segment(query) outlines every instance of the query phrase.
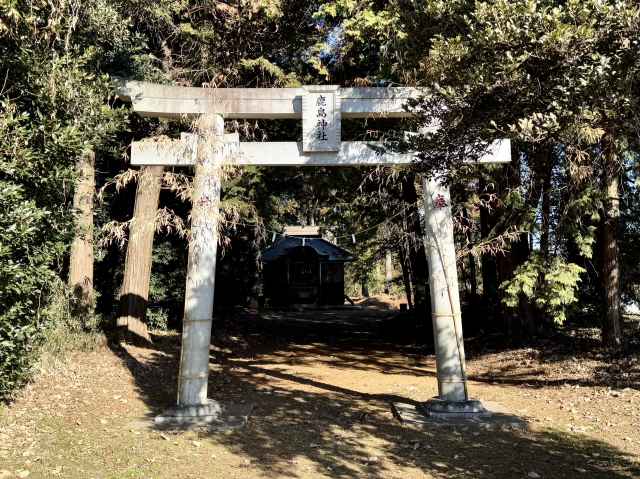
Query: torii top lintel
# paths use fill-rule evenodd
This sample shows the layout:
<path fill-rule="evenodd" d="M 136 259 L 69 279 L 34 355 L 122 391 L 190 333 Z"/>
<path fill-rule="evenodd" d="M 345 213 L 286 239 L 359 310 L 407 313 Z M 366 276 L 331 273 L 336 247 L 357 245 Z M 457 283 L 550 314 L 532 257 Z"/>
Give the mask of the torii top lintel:
<path fill-rule="evenodd" d="M 406 87 L 385 87 L 341 88 L 337 86 L 311 86 L 296 88 L 204 88 L 163 85 L 145 82 L 124 80 L 119 83 L 118 95 L 121 100 L 131 102 L 134 110 L 143 116 L 166 117 L 193 116 L 206 113 L 218 113 L 229 119 L 302 119 L 302 99 L 311 89 L 324 88 L 334 89 L 340 104 L 340 113 L 342 118 L 358 118 L 371 117 L 402 118 L 412 116 L 404 107 L 408 99 L 418 97 L 421 93 L 421 89 Z"/>
<path fill-rule="evenodd" d="M 199 88 L 162 85 L 144 82 L 122 80 L 118 89 L 119 99 L 132 103 L 134 111 L 144 116 L 172 118 L 205 114 L 220 114 L 229 119 L 303 119 L 303 142 L 239 142 L 238 135 L 225 135 L 225 143 L 238 145 L 237 164 L 274 166 L 283 165 L 355 165 L 406 164 L 415 161 L 415 154 L 387 151 L 382 145 L 369 142 L 341 142 L 340 131 L 341 118 L 357 118 L 372 117 L 403 118 L 412 116 L 405 108 L 408 99 L 420 97 L 422 90 L 407 87 L 369 88 L 345 88 L 329 85 L 319 85 L 296 88 Z M 145 140 L 132 143 L 131 162 L 137 165 L 191 165 L 195 163 L 196 141 L 194 135 L 183 135 L 182 139 L 159 142 Z M 486 153 L 478 162 L 500 163 L 510 161 L 510 140 L 497 140 L 490 144 Z"/>

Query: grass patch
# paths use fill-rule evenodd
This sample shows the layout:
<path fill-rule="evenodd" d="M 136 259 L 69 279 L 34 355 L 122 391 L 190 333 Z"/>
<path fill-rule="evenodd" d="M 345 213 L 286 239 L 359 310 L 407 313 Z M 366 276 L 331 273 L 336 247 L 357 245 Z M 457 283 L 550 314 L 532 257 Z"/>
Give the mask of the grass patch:
<path fill-rule="evenodd" d="M 53 295 L 48 310 L 50 321 L 39 350 L 39 370 L 46 370 L 65 364 L 71 352 L 89 352 L 99 350 L 107 346 L 107 338 L 100 328 L 101 318 L 92 311 L 80 314 L 74 309 L 73 298 L 72 294 L 64 284 L 59 284 Z"/>
<path fill-rule="evenodd" d="M 94 330 L 85 331 L 81 330 L 70 330 L 63 325 L 59 325 L 52 329 L 47 334 L 41 350 L 43 356 L 53 357 L 59 359 L 63 358 L 70 352 L 89 352 L 99 350 L 107 345 L 107 339 L 104 333 L 100 331 Z"/>

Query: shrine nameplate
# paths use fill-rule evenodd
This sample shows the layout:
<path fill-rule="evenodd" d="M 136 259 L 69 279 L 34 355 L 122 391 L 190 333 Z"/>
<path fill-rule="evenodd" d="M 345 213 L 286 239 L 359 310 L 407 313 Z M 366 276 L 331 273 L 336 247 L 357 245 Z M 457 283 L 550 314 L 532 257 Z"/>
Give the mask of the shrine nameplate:
<path fill-rule="evenodd" d="M 340 98 L 338 94 L 339 86 L 309 86 L 305 87 L 307 93 L 302 96 L 303 141 L 303 152 L 334 152 L 340 150 L 341 137 Z"/>

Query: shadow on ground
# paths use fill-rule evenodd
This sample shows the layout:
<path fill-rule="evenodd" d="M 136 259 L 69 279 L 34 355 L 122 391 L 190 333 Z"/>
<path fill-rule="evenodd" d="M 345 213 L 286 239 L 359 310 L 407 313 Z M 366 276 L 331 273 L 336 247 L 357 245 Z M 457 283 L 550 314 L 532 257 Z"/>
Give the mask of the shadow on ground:
<path fill-rule="evenodd" d="M 640 469 L 628 454 L 605 443 L 582 436 L 547 430 L 537 432 L 464 426 L 446 427 L 433 425 L 420 428 L 404 425 L 395 420 L 389 412 L 390 401 L 412 403 L 410 399 L 378 392 L 364 392 L 339 386 L 328 381 L 284 371 L 285 366 L 307 361 L 355 370 L 422 376 L 433 382 L 433 373 L 417 367 L 425 358 L 425 348 L 410 340 L 390 343 L 384 335 L 388 313 L 364 311 L 361 315 L 346 315 L 341 312 L 243 314 L 217 328 L 209 386 L 210 398 L 228 402 L 250 402 L 257 405 L 247 426 L 231 433 L 201 432 L 202 440 L 214 441 L 247 458 L 251 467 L 259 469 L 268 477 L 298 477 L 299 463 L 332 477 L 367 477 L 374 478 L 403 477 L 404 468 L 419 470 L 428 477 L 466 478 L 563 477 L 617 478 L 638 477 Z M 154 348 L 140 361 L 121 346 L 111 346 L 132 372 L 141 396 L 157 414 L 174 403 L 179 349 L 179 336 L 156 337 Z M 405 354 L 406 360 L 397 359 L 398 352 Z"/>

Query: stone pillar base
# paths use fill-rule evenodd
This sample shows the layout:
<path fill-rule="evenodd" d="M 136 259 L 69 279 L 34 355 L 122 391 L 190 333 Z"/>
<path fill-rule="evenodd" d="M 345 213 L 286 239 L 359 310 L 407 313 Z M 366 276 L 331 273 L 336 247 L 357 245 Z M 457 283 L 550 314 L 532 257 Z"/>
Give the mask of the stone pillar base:
<path fill-rule="evenodd" d="M 168 409 L 160 415 L 156 416 L 154 420 L 155 425 L 159 427 L 175 427 L 208 426 L 216 428 L 225 429 L 241 427 L 246 423 L 253 409 L 253 404 L 239 404 L 227 405 L 211 399 L 209 399 L 206 404 L 190 406 L 179 406 Z"/>
<path fill-rule="evenodd" d="M 392 413 L 395 418 L 402 423 L 432 427 L 479 427 L 484 430 L 528 430 L 527 421 L 508 412 L 498 404 L 488 403 L 486 408 L 478 400 L 472 400 L 459 402 L 451 401 L 444 401 L 438 398 L 422 403 L 392 403 Z"/>
<path fill-rule="evenodd" d="M 486 409 L 479 400 L 453 401 L 443 400 L 439 398 L 434 398 L 423 403 L 416 407 L 423 414 L 430 417 L 449 418 L 491 416 L 491 412 Z"/>

